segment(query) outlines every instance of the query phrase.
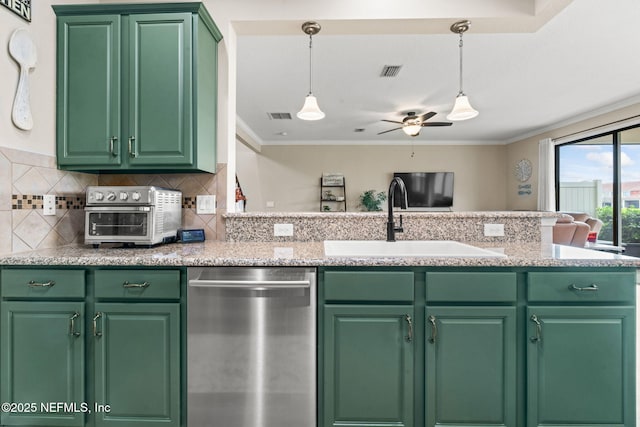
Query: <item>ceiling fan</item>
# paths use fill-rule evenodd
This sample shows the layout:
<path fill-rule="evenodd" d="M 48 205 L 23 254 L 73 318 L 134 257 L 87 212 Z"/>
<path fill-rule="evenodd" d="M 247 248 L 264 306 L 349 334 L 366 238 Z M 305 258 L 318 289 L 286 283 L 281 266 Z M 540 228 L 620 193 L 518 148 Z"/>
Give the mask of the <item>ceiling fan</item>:
<path fill-rule="evenodd" d="M 415 112 L 407 112 L 406 116 L 402 121 L 382 120 L 383 121 L 402 125 L 402 126 L 381 132 L 378 133 L 378 135 L 401 129 L 409 136 L 418 136 L 422 127 L 441 126 L 451 126 L 452 122 L 428 122 L 426 121 L 437 114 L 436 112 L 428 112 L 421 115 L 417 116 Z"/>

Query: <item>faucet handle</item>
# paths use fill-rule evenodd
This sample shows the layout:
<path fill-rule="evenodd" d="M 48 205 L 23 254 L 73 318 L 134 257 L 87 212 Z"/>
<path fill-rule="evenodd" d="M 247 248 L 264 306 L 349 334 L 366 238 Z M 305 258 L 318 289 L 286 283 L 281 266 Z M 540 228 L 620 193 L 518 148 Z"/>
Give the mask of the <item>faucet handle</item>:
<path fill-rule="evenodd" d="M 396 228 L 395 226 L 395 231 L 402 232 L 403 232 L 403 218 L 401 213 L 399 216 L 399 224 Z"/>

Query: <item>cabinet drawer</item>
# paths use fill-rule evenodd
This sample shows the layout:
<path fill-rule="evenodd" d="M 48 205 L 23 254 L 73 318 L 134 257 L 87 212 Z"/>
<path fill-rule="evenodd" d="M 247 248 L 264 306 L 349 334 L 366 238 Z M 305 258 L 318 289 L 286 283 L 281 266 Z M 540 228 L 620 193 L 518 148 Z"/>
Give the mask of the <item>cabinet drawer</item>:
<path fill-rule="evenodd" d="M 157 271 L 151 270 L 99 270 L 95 272 L 95 292 L 96 298 L 131 299 L 180 299 L 180 270 Z"/>
<path fill-rule="evenodd" d="M 591 272 L 533 272 L 528 274 L 528 300 L 533 302 L 537 301 L 546 302 L 592 302 L 633 301 L 635 297 L 635 272 L 609 272 L 605 273 Z"/>
<path fill-rule="evenodd" d="M 510 272 L 490 272 L 486 273 L 470 272 L 464 273 L 442 272 L 426 273 L 426 301 L 432 302 L 515 302 L 517 296 L 516 273 Z"/>
<path fill-rule="evenodd" d="M 371 271 L 343 272 L 331 271 L 325 273 L 324 288 L 325 301 L 380 301 L 413 302 L 414 296 L 414 276 L 412 272 L 375 272 Z"/>
<path fill-rule="evenodd" d="M 79 270 L 26 269 L 6 269 L 1 272 L 0 277 L 2 289 L 1 294 L 3 298 L 85 298 L 85 270 Z"/>

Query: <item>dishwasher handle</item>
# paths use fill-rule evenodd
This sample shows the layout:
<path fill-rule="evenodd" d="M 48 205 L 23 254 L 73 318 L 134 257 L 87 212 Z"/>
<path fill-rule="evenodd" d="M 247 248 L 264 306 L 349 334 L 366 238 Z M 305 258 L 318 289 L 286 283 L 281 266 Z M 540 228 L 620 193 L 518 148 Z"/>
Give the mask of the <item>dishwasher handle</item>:
<path fill-rule="evenodd" d="M 261 291 L 272 289 L 309 289 L 312 283 L 308 280 L 292 280 L 274 281 L 252 280 L 189 280 L 189 286 L 192 287 L 213 288 L 224 289 L 237 289 Z"/>

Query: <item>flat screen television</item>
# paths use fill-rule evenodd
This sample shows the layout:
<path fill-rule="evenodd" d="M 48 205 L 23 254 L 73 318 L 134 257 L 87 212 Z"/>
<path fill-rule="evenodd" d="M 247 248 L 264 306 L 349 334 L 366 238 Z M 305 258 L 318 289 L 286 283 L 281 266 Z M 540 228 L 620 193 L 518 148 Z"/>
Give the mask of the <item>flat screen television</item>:
<path fill-rule="evenodd" d="M 393 177 L 400 177 L 405 184 L 407 192 L 408 209 L 417 210 L 428 210 L 438 208 L 451 208 L 453 204 L 454 176 L 454 172 L 395 172 Z M 396 185 L 394 196 L 394 207 L 400 207 L 400 191 Z"/>

